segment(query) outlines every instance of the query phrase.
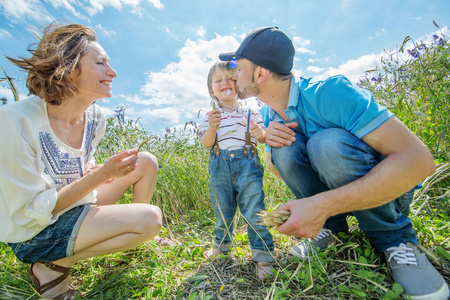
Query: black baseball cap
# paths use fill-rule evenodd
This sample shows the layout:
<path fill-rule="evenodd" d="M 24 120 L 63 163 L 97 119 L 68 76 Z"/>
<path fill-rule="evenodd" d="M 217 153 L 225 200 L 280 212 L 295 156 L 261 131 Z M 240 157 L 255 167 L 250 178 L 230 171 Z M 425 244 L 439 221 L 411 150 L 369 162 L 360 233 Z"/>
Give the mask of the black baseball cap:
<path fill-rule="evenodd" d="M 233 58 L 238 59 L 245 58 L 258 65 L 271 71 L 282 74 L 289 74 L 293 66 L 293 62 L 295 51 L 292 41 L 286 34 L 277 27 L 263 27 L 252 30 L 243 40 L 236 52 L 223 53 L 218 56 L 221 61 L 231 61 Z"/>

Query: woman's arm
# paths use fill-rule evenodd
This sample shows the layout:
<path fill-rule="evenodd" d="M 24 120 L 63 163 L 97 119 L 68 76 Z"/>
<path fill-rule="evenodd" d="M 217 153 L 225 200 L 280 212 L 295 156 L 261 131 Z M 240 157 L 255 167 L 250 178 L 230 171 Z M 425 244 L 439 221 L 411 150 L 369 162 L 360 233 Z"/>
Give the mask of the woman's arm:
<path fill-rule="evenodd" d="M 138 156 L 138 147 L 130 150 L 126 150 L 119 152 L 113 156 L 103 165 L 97 168 L 91 168 L 84 176 L 68 185 L 65 186 L 59 189 L 57 193 L 57 201 L 52 213 L 54 215 L 74 204 L 97 188 L 97 187 L 110 181 L 114 178 L 118 178 L 128 174 L 134 170 Z"/>

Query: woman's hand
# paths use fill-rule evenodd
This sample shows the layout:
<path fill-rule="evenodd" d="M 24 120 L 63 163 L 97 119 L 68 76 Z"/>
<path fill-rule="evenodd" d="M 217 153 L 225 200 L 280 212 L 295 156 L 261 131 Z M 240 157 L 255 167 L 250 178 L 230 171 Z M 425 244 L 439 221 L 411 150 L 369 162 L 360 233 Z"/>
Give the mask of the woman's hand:
<path fill-rule="evenodd" d="M 105 183 L 110 183 L 116 178 L 122 177 L 134 171 L 136 167 L 137 161 L 139 157 L 138 148 L 133 149 L 120 151 L 107 160 L 104 165 L 99 165 L 93 166 L 86 170 L 85 171 L 85 175 L 92 173 L 93 174 L 102 174 L 105 178 Z"/>

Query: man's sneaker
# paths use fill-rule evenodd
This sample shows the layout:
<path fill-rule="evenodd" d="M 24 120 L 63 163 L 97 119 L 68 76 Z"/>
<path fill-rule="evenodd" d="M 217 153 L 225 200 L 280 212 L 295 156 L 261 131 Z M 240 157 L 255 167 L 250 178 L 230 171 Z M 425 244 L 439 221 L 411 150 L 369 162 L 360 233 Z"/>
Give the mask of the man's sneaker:
<path fill-rule="evenodd" d="M 320 251 L 324 250 L 330 246 L 335 244 L 336 241 L 333 235 L 331 230 L 324 228 L 322 228 L 317 237 L 313 239 L 305 239 L 300 242 L 293 247 L 291 251 L 292 255 L 303 259 L 307 258 L 314 248 L 319 248 L 319 252 Z"/>
<path fill-rule="evenodd" d="M 393 279 L 403 287 L 404 293 L 409 295 L 410 299 L 431 299 L 436 300 L 440 299 L 445 300 L 449 299 L 449 288 L 441 275 L 431 264 L 423 254 L 419 252 L 416 245 L 408 242 L 407 244 L 401 244 L 397 247 L 388 248 L 384 253 L 387 261 L 392 273 Z"/>

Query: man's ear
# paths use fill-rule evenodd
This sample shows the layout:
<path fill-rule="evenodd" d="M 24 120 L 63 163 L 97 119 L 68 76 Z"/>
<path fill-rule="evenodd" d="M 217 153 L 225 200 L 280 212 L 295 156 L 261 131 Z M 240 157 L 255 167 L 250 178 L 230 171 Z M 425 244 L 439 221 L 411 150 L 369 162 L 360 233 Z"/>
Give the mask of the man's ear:
<path fill-rule="evenodd" d="M 257 77 L 257 81 L 255 81 L 259 84 L 263 82 L 269 77 L 270 73 L 270 71 L 269 70 L 264 68 L 260 66 L 258 66 L 255 71 L 257 72 L 257 73 L 255 77 L 256 79 Z"/>

